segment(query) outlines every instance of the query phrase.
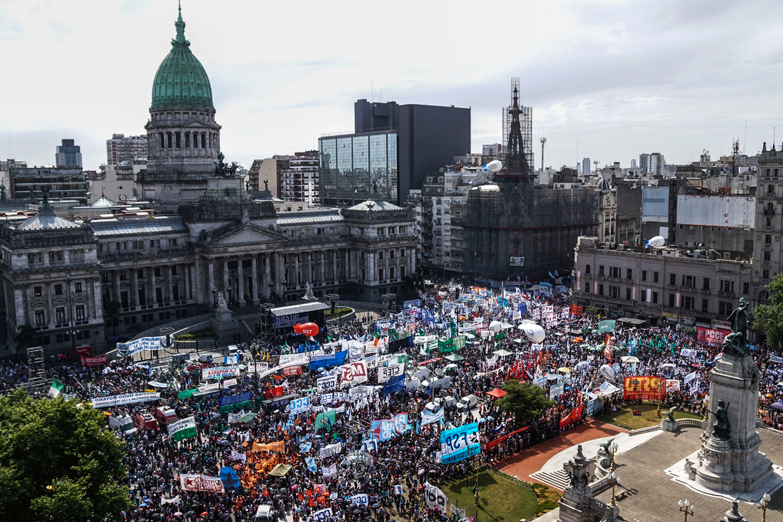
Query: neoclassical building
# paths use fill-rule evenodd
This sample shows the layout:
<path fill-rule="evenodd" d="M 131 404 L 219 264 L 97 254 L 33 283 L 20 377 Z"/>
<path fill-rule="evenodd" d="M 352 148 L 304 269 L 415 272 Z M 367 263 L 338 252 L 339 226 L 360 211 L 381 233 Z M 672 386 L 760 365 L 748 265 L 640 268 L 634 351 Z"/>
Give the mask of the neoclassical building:
<path fill-rule="evenodd" d="M 220 292 L 228 303 L 243 307 L 270 300 L 280 303 L 299 299 L 309 283 L 316 298 L 330 292 L 361 300 L 380 301 L 383 293 L 400 293 L 404 278 L 416 269 L 414 216 L 411 211 L 386 202 L 366 201 L 349 208 L 320 208 L 278 214 L 268 189 L 253 199 L 220 153 L 220 126 L 216 121 L 209 78 L 184 37 L 185 23 L 179 15 L 171 51 L 162 62 L 154 79 L 148 131 L 148 169 L 137 176 L 142 198 L 150 201 L 157 212 L 149 216 L 103 217 L 69 220 L 56 216 L 46 200 L 35 218 L 4 222 L 0 229 L 1 273 L 6 336 L 11 346 L 27 325 L 37 328 L 37 338 L 49 355 L 87 344 L 100 351 L 108 338 L 139 332 L 178 319 L 210 312 Z"/>

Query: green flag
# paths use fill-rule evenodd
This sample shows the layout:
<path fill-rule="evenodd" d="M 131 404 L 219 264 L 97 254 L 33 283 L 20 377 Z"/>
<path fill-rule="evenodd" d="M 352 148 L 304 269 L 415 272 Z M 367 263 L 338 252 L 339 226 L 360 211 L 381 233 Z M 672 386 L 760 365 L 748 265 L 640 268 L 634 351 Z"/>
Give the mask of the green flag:
<path fill-rule="evenodd" d="M 325 412 L 319 413 L 316 418 L 315 427 L 314 429 L 316 433 L 322 429 L 327 429 L 334 425 L 335 421 L 335 410 L 331 410 Z"/>
<path fill-rule="evenodd" d="M 62 390 L 64 386 L 57 378 L 53 378 L 53 380 L 49 391 L 49 395 L 54 398 L 58 397 L 62 394 Z"/>
<path fill-rule="evenodd" d="M 175 441 L 180 441 L 186 439 L 197 437 L 197 430 L 194 417 L 192 416 L 168 425 L 168 432 L 170 437 Z"/>
<path fill-rule="evenodd" d="M 389 341 L 395 341 L 399 340 L 399 332 L 395 329 L 390 327 L 389 332 Z"/>

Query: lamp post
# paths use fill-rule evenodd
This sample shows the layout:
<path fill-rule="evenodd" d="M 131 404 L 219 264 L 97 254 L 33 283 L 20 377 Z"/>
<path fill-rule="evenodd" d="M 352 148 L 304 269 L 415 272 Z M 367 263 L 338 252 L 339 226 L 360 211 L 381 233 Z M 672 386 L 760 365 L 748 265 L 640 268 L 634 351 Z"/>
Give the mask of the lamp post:
<path fill-rule="evenodd" d="M 759 503 L 760 506 L 762 510 L 762 522 L 766 522 L 766 511 L 769 503 L 771 499 L 771 497 L 768 493 L 764 493 Z"/>
<path fill-rule="evenodd" d="M 217 309 L 217 291 L 214 287 L 212 290 L 213 296 L 213 309 Z"/>
<path fill-rule="evenodd" d="M 610 472 L 615 472 L 615 456 L 619 448 L 616 440 L 614 440 L 610 446 L 608 452 L 610 456 Z"/>
<path fill-rule="evenodd" d="M 612 485 L 611 502 L 610 506 L 615 507 L 616 503 L 615 490 L 616 486 L 621 484 L 621 480 L 615 471 L 612 471 L 609 476 L 610 481 Z"/>
<path fill-rule="evenodd" d="M 678 504 L 680 512 L 684 513 L 684 521 L 687 522 L 689 513 L 692 517 L 694 515 L 695 509 L 694 505 L 689 502 L 691 501 L 687 500 L 679 500 Z"/>
<path fill-rule="evenodd" d="M 476 481 L 474 497 L 474 502 L 477 508 L 479 505 L 480 498 L 479 487 L 479 475 L 478 470 L 477 468 L 476 477 Z"/>

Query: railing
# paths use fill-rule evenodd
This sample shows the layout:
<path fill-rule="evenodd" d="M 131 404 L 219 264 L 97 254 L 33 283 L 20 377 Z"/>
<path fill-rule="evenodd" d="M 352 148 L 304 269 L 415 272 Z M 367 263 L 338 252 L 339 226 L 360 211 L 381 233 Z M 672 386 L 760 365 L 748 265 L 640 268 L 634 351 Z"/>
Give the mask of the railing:
<path fill-rule="evenodd" d="M 629 431 L 629 436 L 634 436 L 652 432 L 657 431 L 659 431 L 661 428 L 660 424 L 655 424 L 657 425 L 650 426 L 643 428 Z"/>
<path fill-rule="evenodd" d="M 700 428 L 704 428 L 703 427 L 704 420 L 695 419 L 691 418 L 684 418 L 676 420 L 676 422 L 678 427 L 688 426 L 692 426 Z"/>

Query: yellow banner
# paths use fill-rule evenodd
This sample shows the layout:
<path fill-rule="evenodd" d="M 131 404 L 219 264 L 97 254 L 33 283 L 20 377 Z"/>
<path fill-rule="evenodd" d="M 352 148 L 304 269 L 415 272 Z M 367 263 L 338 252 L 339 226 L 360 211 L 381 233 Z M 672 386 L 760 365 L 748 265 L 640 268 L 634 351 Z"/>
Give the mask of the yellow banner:
<path fill-rule="evenodd" d="M 255 442 L 253 444 L 253 452 L 269 451 L 270 452 L 285 452 L 285 441 L 278 441 L 266 444 L 259 444 Z"/>

